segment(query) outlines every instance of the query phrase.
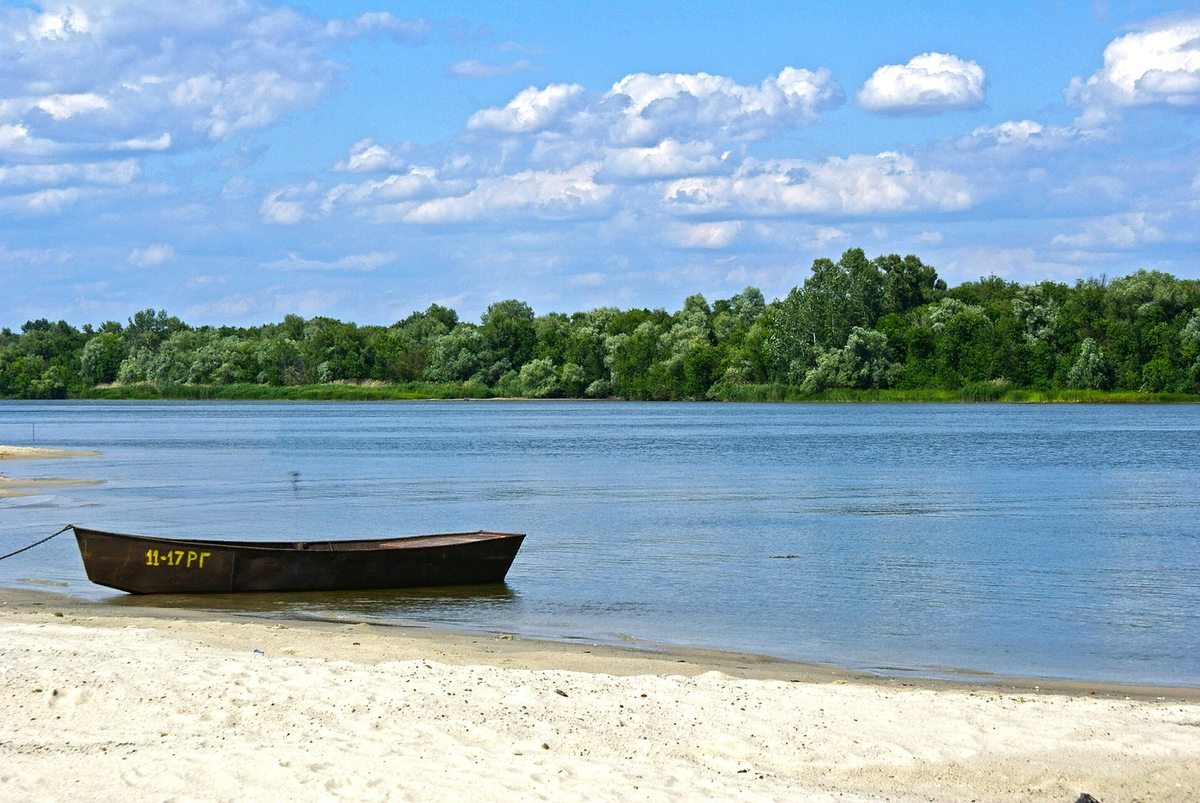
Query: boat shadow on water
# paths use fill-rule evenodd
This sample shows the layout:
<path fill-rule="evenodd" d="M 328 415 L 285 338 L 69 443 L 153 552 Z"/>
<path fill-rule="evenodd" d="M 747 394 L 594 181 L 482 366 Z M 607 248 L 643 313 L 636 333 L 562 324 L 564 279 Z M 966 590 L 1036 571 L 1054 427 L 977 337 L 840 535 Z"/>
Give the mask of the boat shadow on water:
<path fill-rule="evenodd" d="M 473 621 L 485 610 L 498 611 L 518 604 L 520 597 L 505 583 L 377 590 L 182 594 L 120 595 L 104 599 L 104 604 L 119 608 L 124 607 L 177 609 L 287 619 L 303 619 L 335 622 L 374 620 L 381 622 L 418 622 L 431 619 L 447 624 L 460 620 Z"/>

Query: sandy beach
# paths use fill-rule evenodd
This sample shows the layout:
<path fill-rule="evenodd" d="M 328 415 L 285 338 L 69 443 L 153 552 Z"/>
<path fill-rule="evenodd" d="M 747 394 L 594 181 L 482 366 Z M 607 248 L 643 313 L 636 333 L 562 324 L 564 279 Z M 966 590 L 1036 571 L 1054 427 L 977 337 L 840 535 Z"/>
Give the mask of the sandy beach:
<path fill-rule="evenodd" d="M 0 589 L 0 728 L 0 800 L 63 800 L 551 800 L 1074 801 L 1085 791 L 1104 803 L 1196 800 L 1200 795 L 1200 695 L 1197 691 L 1006 681 L 985 685 L 881 678 L 733 653 L 681 650 L 650 652 L 368 624 L 283 621 L 79 601 L 40 592 Z"/>

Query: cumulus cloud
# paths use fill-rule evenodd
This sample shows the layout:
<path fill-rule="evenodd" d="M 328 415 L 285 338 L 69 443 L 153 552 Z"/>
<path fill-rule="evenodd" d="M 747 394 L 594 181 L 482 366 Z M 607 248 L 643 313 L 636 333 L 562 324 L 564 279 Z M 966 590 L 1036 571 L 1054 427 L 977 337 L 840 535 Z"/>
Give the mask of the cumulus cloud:
<path fill-rule="evenodd" d="M 965 61 L 953 55 L 930 52 L 915 57 L 904 65 L 886 65 L 876 70 L 856 95 L 857 104 L 868 110 L 889 115 L 929 115 L 951 110 L 966 110 L 979 108 L 984 102 L 986 79 L 984 69 L 974 61 Z"/>
<path fill-rule="evenodd" d="M 731 142 L 760 140 L 818 120 L 821 112 L 840 106 L 845 94 L 826 68 L 813 71 L 788 67 L 756 86 L 742 85 L 727 77 L 707 74 L 630 74 L 613 85 L 607 93 L 589 103 L 586 91 L 579 85 L 553 84 L 541 90 L 530 86 L 504 107 L 481 110 L 468 119 L 467 131 L 509 134 L 531 134 L 553 130 L 604 142 L 616 147 L 653 147 L 666 140 Z"/>
<path fill-rule="evenodd" d="M 665 185 L 662 197 L 663 206 L 677 214 L 737 213 L 748 216 L 809 215 L 855 215 L 888 214 L 919 211 L 962 211 L 975 203 L 973 189 L 966 178 L 952 172 L 922 168 L 912 157 L 889 152 L 872 156 L 855 154 L 843 159 L 835 157 L 822 161 L 778 160 L 760 163 L 748 159 L 732 176 L 681 179 Z"/>
<path fill-rule="evenodd" d="M 461 61 L 447 67 L 447 71 L 450 76 L 456 78 L 479 79 L 506 76 L 524 71 L 539 69 L 538 65 L 527 60 L 521 59 L 513 62 L 491 62 L 475 60 L 469 60 Z"/>
<path fill-rule="evenodd" d="M 454 195 L 463 195 L 475 188 L 475 183 L 468 180 L 442 180 L 435 168 L 422 166 L 414 166 L 405 172 L 393 174 L 382 180 L 370 180 L 358 183 L 345 183 L 332 188 L 326 195 L 322 207 L 327 211 L 337 204 L 356 205 L 379 204 L 394 204 Z"/>
<path fill-rule="evenodd" d="M 349 149 L 346 159 L 340 161 L 329 169 L 334 172 L 375 172 L 404 169 L 409 163 L 407 159 L 402 152 L 409 149 L 405 146 L 396 147 L 381 145 L 368 138 L 354 143 Z"/>
<path fill-rule="evenodd" d="M 260 264 L 263 268 L 282 271 L 335 271 L 368 272 L 395 261 L 396 254 L 388 252 L 373 252 L 365 254 L 348 255 L 333 261 L 323 261 L 303 258 L 294 253 L 289 252 L 286 258 Z"/>
<path fill-rule="evenodd" d="M 717 154 L 714 144 L 703 142 L 680 142 L 670 138 L 651 147 L 609 148 L 604 151 L 603 164 L 599 177 L 603 180 L 654 180 L 720 172 L 725 164 L 728 153 Z"/>
<path fill-rule="evenodd" d="M 292 225 L 300 222 L 311 215 L 306 209 L 306 199 L 317 191 L 317 186 L 314 181 L 305 186 L 290 186 L 270 193 L 264 198 L 260 207 L 260 215 L 265 223 L 280 225 Z"/>
<path fill-rule="evenodd" d="M 1077 132 L 1073 129 L 1065 127 L 1048 127 L 1031 120 L 1007 121 L 994 126 L 982 126 L 975 129 L 959 142 L 968 147 L 1001 147 L 1045 149 L 1065 146 L 1077 137 Z"/>
<path fill-rule="evenodd" d="M 432 200 L 417 205 L 404 215 L 405 222 L 424 224 L 441 224 L 500 217 L 515 213 L 519 213 L 539 219 L 566 219 L 590 216 L 612 195 L 612 187 L 596 183 L 594 177 L 598 164 L 583 164 L 566 171 L 525 171 L 517 174 L 481 179 L 473 190 L 463 195 Z"/>
<path fill-rule="evenodd" d="M 75 115 L 107 108 L 109 104 L 107 100 L 93 93 L 83 93 L 81 94 L 58 94 L 45 97 L 37 101 L 34 105 L 51 116 L 54 120 L 63 120 Z"/>
<path fill-rule="evenodd" d="M 1143 244 L 1162 242 L 1168 238 L 1163 230 L 1169 216 L 1165 214 L 1150 214 L 1143 212 L 1130 212 L 1099 217 L 1084 222 L 1077 232 L 1070 234 L 1058 234 L 1053 239 L 1051 244 L 1085 249 L 1098 248 L 1130 249 Z"/>
<path fill-rule="evenodd" d="M 1200 107 L 1200 17 L 1166 17 L 1151 21 L 1143 29 L 1115 39 L 1105 49 L 1103 67 L 1086 80 L 1074 77 L 1064 92 L 1068 101 L 1085 109 L 1085 122 L 1099 123 L 1105 120 L 1112 109 L 1157 104 L 1181 107 Z"/>
<path fill-rule="evenodd" d="M 312 107 L 337 86 L 340 67 L 329 58 L 332 47 L 352 37 L 385 35 L 411 44 L 421 42 L 431 27 L 427 20 L 403 20 L 386 13 L 365 14 L 353 19 L 326 21 L 285 6 L 277 6 L 258 0 L 214 0 L 200 4 L 178 0 L 45 0 L 40 9 L 6 7 L 0 11 L 0 47 L 9 55 L 0 62 L 0 122 L 23 129 L 31 141 L 48 141 L 58 149 L 92 150 L 188 147 L 224 141 L 240 133 L 270 125 L 289 112 Z M 37 156 L 28 146 L 21 154 Z"/>
<path fill-rule="evenodd" d="M 1030 120 L 1008 121 L 992 127 L 980 127 L 975 129 L 971 135 L 976 137 L 989 139 L 1000 145 L 1008 144 L 1016 142 L 1025 143 L 1040 138 L 1045 129 L 1042 125 Z"/>
<path fill-rule="evenodd" d="M 757 86 L 739 85 L 731 78 L 706 74 L 632 74 L 618 81 L 592 112 L 607 119 L 611 140 L 622 145 L 651 145 L 668 138 L 724 141 L 761 139 L 816 121 L 821 112 L 840 106 L 844 93 L 828 70 L 823 68 L 816 71 L 786 67 L 776 76 L 770 76 Z"/>
<path fill-rule="evenodd" d="M 175 252 L 172 246 L 164 244 L 154 244 L 142 249 L 133 249 L 128 257 L 128 262 L 138 267 L 154 267 L 175 258 Z"/>
<path fill-rule="evenodd" d="M 493 132 L 505 134 L 529 134 L 551 127 L 570 114 L 583 108 L 586 102 L 586 90 L 578 84 L 551 84 L 542 90 L 532 87 L 525 89 L 504 107 L 484 109 L 473 114 L 466 123 L 466 130 L 474 132 Z"/>

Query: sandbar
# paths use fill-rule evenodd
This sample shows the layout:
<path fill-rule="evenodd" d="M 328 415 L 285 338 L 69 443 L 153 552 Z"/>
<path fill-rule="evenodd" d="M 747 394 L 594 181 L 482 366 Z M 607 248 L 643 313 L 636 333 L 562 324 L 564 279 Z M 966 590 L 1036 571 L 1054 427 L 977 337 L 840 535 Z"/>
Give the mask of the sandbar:
<path fill-rule="evenodd" d="M 106 481 L 99 479 L 75 478 L 17 478 L 0 475 L 0 498 L 16 497 L 42 494 L 49 488 L 93 484 L 101 484 Z"/>
<path fill-rule="evenodd" d="M 152 598 L 121 598 L 122 604 L 87 602 L 39 591 L 0 589 L 0 800 L 254 800 L 687 801 L 699 799 L 762 801 L 1074 801 L 1085 791 L 1103 803 L 1200 800 L 1200 693 L 1196 690 L 998 681 L 983 684 L 884 678 L 754 656 L 696 650 L 644 651 L 367 623 L 281 620 L 193 610 L 154 608 Z"/>
<path fill-rule="evenodd" d="M 68 458 L 96 456 L 102 453 L 96 451 L 92 451 L 57 449 L 34 447 L 12 446 L 0 444 L 0 460 L 25 459 L 45 459 Z"/>
<path fill-rule="evenodd" d="M 0 499 L 44 494 L 46 488 L 88 484 L 97 484 L 105 482 L 99 479 L 48 477 L 50 478 L 23 478 L 11 477 L 0 473 Z M 43 459 L 52 459 L 97 456 L 101 452 L 16 446 L 12 446 L 0 444 L 0 460 Z"/>

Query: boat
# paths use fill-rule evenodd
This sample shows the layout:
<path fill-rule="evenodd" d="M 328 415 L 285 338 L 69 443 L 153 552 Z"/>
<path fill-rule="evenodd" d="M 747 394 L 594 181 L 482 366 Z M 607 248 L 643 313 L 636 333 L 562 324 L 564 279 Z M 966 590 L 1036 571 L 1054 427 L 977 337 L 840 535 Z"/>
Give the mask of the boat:
<path fill-rule="evenodd" d="M 134 594 L 177 594 L 288 591 L 337 591 L 502 583 L 525 535 L 484 531 L 376 539 L 300 541 L 238 541 L 161 538 L 100 531 L 72 525 L 89 581 Z"/>

